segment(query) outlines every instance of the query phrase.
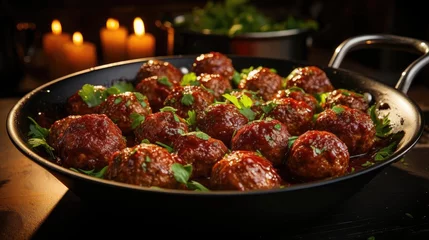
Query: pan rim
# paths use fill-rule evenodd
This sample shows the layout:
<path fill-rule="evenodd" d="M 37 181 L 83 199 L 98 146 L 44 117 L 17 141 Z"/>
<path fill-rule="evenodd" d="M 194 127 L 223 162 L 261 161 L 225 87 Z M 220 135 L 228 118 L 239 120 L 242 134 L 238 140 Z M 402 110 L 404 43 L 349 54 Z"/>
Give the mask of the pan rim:
<path fill-rule="evenodd" d="M 237 191 L 229 191 L 221 190 L 202 192 L 204 191 L 190 191 L 174 189 L 161 189 L 128 184 L 105 179 L 101 179 L 79 173 L 63 167 L 42 157 L 30 148 L 24 140 L 19 137 L 18 130 L 15 125 L 17 116 L 24 104 L 30 100 L 32 96 L 41 90 L 58 82 L 63 81 L 73 77 L 85 74 L 89 72 L 102 70 L 107 68 L 152 60 L 163 60 L 167 61 L 172 59 L 193 58 L 200 54 L 185 55 L 163 56 L 141 58 L 106 64 L 76 72 L 50 81 L 34 89 L 22 97 L 10 110 L 7 117 L 6 126 L 8 135 L 11 141 L 21 153 L 35 163 L 42 166 L 47 170 L 49 169 L 67 177 L 75 178 L 97 184 L 105 185 L 109 187 L 121 188 L 121 190 L 134 191 L 163 194 L 201 196 L 216 196 L 220 197 L 274 194 L 278 194 L 286 192 L 305 190 L 313 188 L 321 187 L 339 182 L 343 182 L 382 168 L 400 159 L 415 146 L 423 133 L 424 127 L 424 123 L 423 112 L 416 102 L 404 93 L 396 89 L 363 74 L 340 68 L 335 68 L 324 66 L 319 67 L 350 74 L 358 76 L 362 76 L 395 92 L 408 100 L 410 104 L 414 106 L 418 113 L 418 117 L 417 121 L 420 125 L 409 141 L 405 143 L 401 150 L 396 152 L 384 161 L 364 169 L 343 176 L 312 182 L 293 185 L 289 187 L 263 190 Z M 256 59 L 279 60 L 296 64 L 308 64 L 310 63 L 275 58 L 242 56 L 226 54 L 232 58 L 243 58 Z M 315 63 L 311 65 L 317 66 Z"/>

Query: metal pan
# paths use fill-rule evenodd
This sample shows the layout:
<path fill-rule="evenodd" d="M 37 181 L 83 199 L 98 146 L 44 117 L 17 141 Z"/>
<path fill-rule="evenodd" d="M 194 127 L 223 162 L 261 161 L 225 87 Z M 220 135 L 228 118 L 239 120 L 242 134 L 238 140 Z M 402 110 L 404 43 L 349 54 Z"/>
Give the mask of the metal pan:
<path fill-rule="evenodd" d="M 206 222 L 215 215 L 225 215 L 223 223 L 236 223 L 237 219 L 255 219 L 254 216 L 263 216 L 266 221 L 276 216 L 284 220 L 289 219 L 296 220 L 320 215 L 338 205 L 357 192 L 385 167 L 400 159 L 416 144 L 422 133 L 424 124 L 421 110 L 406 94 L 414 77 L 429 61 L 429 47 L 427 43 L 419 40 L 389 35 L 365 35 L 346 40 L 337 48 L 328 66 L 319 66 L 326 72 L 334 87 L 352 89 L 370 93 L 375 101 L 389 103 L 390 118 L 396 129 L 405 131 L 405 135 L 394 154 L 384 161 L 366 169 L 334 179 L 293 186 L 288 188 L 271 190 L 243 192 L 231 192 L 223 191 L 201 192 L 152 189 L 99 179 L 77 173 L 57 165 L 44 158 L 27 146 L 27 135 L 29 123 L 27 116 L 33 116 L 42 111 L 61 111 L 66 99 L 87 83 L 96 84 L 108 84 L 111 80 L 120 78 L 133 79 L 141 65 L 149 59 L 139 59 L 106 65 L 83 71 L 60 78 L 39 87 L 22 98 L 10 111 L 7 121 L 7 132 L 14 145 L 27 157 L 57 177 L 60 181 L 85 202 L 94 203 L 94 207 L 100 209 L 134 212 L 153 213 L 159 216 L 172 216 L 178 214 Z M 374 46 L 387 46 L 416 51 L 423 54 L 404 71 L 395 89 L 366 76 L 338 68 L 346 53 L 359 47 L 372 47 Z M 308 63 L 266 58 L 230 56 L 236 69 L 262 65 L 277 69 L 280 75 L 285 76 L 296 67 L 308 65 Z M 190 68 L 196 56 L 161 57 L 157 59 L 169 62 L 179 68 Z M 259 220 L 256 224 L 262 224 Z"/>

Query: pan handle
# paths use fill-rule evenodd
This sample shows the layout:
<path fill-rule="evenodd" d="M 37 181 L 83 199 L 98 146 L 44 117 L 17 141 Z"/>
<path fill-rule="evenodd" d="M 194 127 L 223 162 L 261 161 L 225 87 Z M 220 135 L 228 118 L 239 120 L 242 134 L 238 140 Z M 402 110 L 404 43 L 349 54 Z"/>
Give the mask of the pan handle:
<path fill-rule="evenodd" d="M 416 52 L 423 55 L 410 64 L 402 73 L 400 78 L 396 84 L 395 88 L 405 93 L 407 93 L 414 78 L 421 69 L 429 63 L 429 43 L 421 40 L 405 37 L 386 34 L 377 34 L 373 35 L 363 35 L 350 38 L 342 42 L 336 49 L 328 65 L 329 67 L 338 68 L 343 60 L 346 54 L 350 51 L 366 47 L 374 47 L 377 45 L 383 47 L 412 52 Z"/>

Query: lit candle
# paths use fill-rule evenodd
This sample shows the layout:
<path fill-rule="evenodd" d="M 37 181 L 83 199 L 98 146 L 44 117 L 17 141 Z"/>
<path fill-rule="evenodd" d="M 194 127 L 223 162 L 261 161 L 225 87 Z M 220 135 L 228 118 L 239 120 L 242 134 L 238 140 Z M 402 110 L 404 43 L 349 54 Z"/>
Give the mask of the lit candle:
<path fill-rule="evenodd" d="M 64 48 L 65 58 L 69 67 L 70 72 L 75 72 L 97 66 L 96 48 L 94 44 L 89 42 L 85 42 L 81 33 L 76 31 L 73 35 L 71 43 L 65 43 Z"/>
<path fill-rule="evenodd" d="M 109 18 L 106 23 L 106 27 L 100 30 L 100 36 L 103 56 L 104 62 L 107 63 L 121 61 L 126 59 L 126 43 L 128 32 L 126 28 L 119 25 L 119 22 L 115 19 Z"/>
<path fill-rule="evenodd" d="M 132 59 L 146 57 L 154 56 L 155 50 L 155 39 L 153 35 L 149 33 L 145 33 L 145 29 L 144 24 L 140 17 L 135 18 L 133 23 L 134 27 L 134 31 L 135 33 L 131 35 L 128 39 L 127 44 L 127 49 L 128 57 Z"/>
<path fill-rule="evenodd" d="M 54 78 L 59 77 L 67 73 L 67 67 L 64 63 L 63 45 L 68 42 L 71 42 L 70 34 L 62 32 L 62 27 L 60 22 L 55 19 L 51 24 L 51 28 L 52 32 L 44 34 L 43 39 L 43 50 L 46 57 L 46 61 L 50 77 Z"/>

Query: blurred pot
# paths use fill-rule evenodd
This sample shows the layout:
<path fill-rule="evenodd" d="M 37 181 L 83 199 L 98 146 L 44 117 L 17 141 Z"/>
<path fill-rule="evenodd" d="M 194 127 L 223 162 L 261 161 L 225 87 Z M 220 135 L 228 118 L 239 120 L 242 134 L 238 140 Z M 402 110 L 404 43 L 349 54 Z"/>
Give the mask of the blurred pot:
<path fill-rule="evenodd" d="M 207 34 L 184 30 L 176 28 L 174 42 L 174 54 L 198 54 L 212 51 L 216 51 L 228 54 L 247 56 L 264 57 L 284 59 L 288 59 L 298 61 L 306 61 L 308 48 L 312 30 L 302 29 L 295 29 L 267 32 L 255 32 L 242 34 L 231 38 L 225 35 Z"/>

